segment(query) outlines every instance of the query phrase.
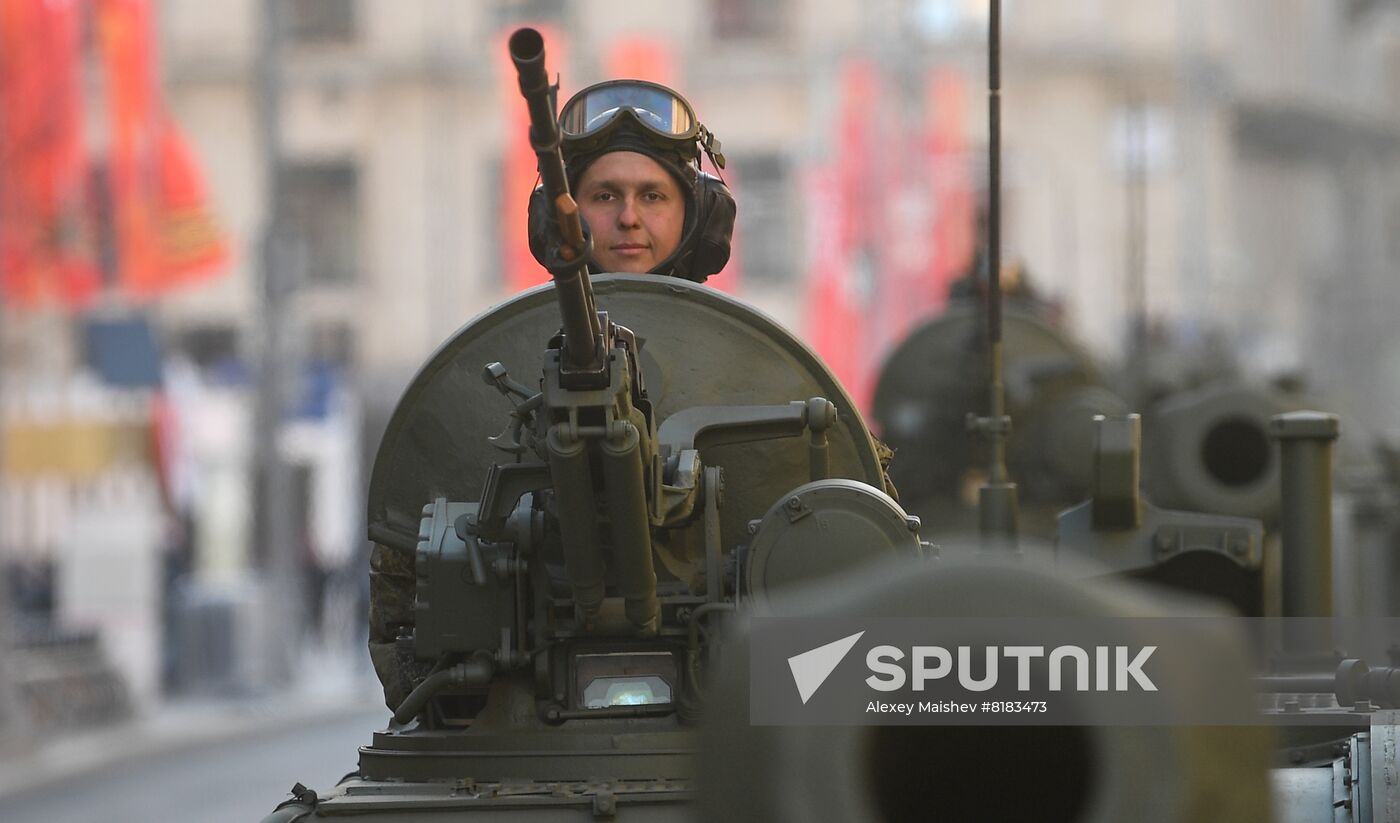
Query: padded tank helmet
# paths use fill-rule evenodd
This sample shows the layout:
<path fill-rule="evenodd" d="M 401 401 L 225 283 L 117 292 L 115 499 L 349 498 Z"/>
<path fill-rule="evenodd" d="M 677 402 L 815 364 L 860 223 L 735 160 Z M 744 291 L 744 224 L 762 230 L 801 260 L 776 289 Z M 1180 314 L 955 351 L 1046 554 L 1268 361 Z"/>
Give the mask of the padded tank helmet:
<path fill-rule="evenodd" d="M 700 169 L 701 154 L 708 155 L 717 169 L 725 166 L 718 139 L 698 121 L 688 101 L 666 86 L 638 80 L 615 80 L 593 85 L 577 93 L 564 106 L 560 114 L 561 148 L 571 191 L 576 191 L 584 171 L 601 156 L 614 151 L 633 151 L 653 159 L 677 179 L 686 198 L 686 213 L 679 244 L 673 252 L 649 272 L 701 282 L 721 270 L 729 260 L 736 208 L 735 200 L 723 180 Z M 552 212 L 539 186 L 530 198 L 528 224 L 530 248 L 536 259 L 544 265 L 549 238 L 554 235 Z M 590 270 L 598 271 L 596 264 L 590 263 Z"/>

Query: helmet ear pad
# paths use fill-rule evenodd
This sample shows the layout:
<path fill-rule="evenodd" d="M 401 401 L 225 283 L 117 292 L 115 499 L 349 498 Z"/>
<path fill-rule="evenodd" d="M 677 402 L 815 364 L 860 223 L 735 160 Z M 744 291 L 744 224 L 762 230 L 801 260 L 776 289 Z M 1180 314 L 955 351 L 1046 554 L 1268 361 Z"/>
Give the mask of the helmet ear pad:
<path fill-rule="evenodd" d="M 666 274 L 702 283 L 710 276 L 722 270 L 729 260 L 737 208 L 733 195 L 722 179 L 703 171 L 698 171 L 689 206 L 695 219 L 687 219 L 687 230 L 675 252 L 655 268 L 652 273 Z M 532 191 L 527 208 L 528 245 L 535 259 L 544 265 L 551 239 L 559 232 L 541 184 Z"/>
<path fill-rule="evenodd" d="M 730 258 L 737 207 L 734 197 L 722 179 L 701 170 L 697 177 L 695 197 L 697 212 L 693 238 L 689 238 L 693 253 L 683 271 L 677 271 L 677 275 L 696 282 L 703 282 L 710 276 L 722 270 Z"/>
<path fill-rule="evenodd" d="M 534 187 L 529 199 L 527 209 L 527 225 L 528 245 L 533 256 L 543 267 L 546 263 L 548 248 L 552 238 L 558 235 L 558 229 L 554 227 L 555 219 L 544 195 L 544 188 L 542 184 Z"/>

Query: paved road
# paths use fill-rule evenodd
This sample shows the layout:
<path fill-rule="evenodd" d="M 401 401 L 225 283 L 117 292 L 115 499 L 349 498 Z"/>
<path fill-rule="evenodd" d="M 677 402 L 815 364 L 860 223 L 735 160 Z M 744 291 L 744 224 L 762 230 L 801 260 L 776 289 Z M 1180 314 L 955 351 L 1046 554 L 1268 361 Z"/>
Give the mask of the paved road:
<path fill-rule="evenodd" d="M 0 821 L 7 823 L 156 823 L 257 823 L 283 799 L 297 780 L 322 792 L 356 766 L 358 746 L 369 743 L 373 730 L 384 726 L 388 712 L 380 708 L 309 722 L 295 731 L 271 731 L 148 756 L 133 763 L 115 763 L 83 776 L 0 799 Z"/>

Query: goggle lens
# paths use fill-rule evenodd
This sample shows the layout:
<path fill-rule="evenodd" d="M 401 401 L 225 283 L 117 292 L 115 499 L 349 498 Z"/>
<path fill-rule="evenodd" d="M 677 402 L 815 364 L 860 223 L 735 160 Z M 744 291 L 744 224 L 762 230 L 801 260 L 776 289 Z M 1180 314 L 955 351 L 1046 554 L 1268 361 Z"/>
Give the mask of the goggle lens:
<path fill-rule="evenodd" d="M 661 87 L 637 82 L 623 82 L 606 84 L 581 92 L 569 101 L 560 116 L 561 129 L 567 138 L 580 138 L 595 134 L 613 122 L 622 111 L 630 111 L 641 124 L 661 135 L 680 138 L 694 135 L 695 119 L 689 105 L 678 96 Z"/>

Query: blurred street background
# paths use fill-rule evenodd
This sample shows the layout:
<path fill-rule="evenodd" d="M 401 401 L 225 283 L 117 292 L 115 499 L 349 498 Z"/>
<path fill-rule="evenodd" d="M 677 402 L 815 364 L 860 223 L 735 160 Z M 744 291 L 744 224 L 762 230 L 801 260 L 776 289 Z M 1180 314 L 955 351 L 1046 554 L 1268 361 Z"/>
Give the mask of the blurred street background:
<path fill-rule="evenodd" d="M 101 819 L 164 819 L 110 792 L 155 795 L 171 753 L 197 750 L 235 765 L 261 759 L 276 781 L 239 820 L 267 813 L 296 779 L 321 788 L 355 766 L 354 751 L 384 715 L 365 651 L 367 580 L 364 497 L 379 438 L 404 386 L 443 338 L 495 302 L 547 279 L 525 247 L 525 204 L 536 174 L 525 114 L 503 42 L 518 24 L 541 28 L 562 95 L 622 75 L 677 87 L 722 142 L 740 211 L 734 259 L 710 284 L 768 311 L 821 353 L 868 412 L 882 359 L 981 267 L 986 196 L 986 3 L 981 0 L 415 0 L 0 0 L 0 711 L 0 773 L 25 777 L 0 783 L 0 819 L 84 819 L 37 804 L 34 788 L 61 777 L 79 809 L 109 808 Z M 1306 391 L 1343 418 L 1343 450 L 1367 454 L 1400 436 L 1400 1 L 1388 0 L 1005 0 L 1003 47 L 1003 256 L 1010 291 L 1035 295 L 1096 360 L 1116 368 L 1149 340 L 1230 360 L 1244 373 Z M 239 766 L 207 766 L 237 788 Z"/>

